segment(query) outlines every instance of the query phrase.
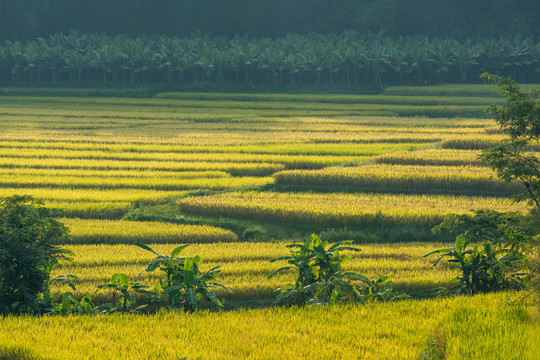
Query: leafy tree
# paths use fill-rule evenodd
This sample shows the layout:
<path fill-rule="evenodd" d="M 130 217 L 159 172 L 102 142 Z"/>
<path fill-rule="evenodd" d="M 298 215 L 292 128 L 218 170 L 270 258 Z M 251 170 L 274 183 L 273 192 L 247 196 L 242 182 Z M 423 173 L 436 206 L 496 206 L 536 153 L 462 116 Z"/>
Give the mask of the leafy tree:
<path fill-rule="evenodd" d="M 525 191 L 517 199 L 526 199 L 533 208 L 528 215 L 521 222 L 522 226 L 526 228 L 530 234 L 534 235 L 532 253 L 528 265 L 532 278 L 531 283 L 536 292 L 540 294 L 540 159 L 533 153 L 527 151 L 529 145 L 540 143 L 540 90 L 530 93 L 523 93 L 515 82 L 508 78 L 503 78 L 485 73 L 481 76 L 487 80 L 498 85 L 500 94 L 508 100 L 505 105 L 494 105 L 489 108 L 488 112 L 496 115 L 496 119 L 504 132 L 509 135 L 509 139 L 497 146 L 486 150 L 481 155 L 497 173 L 500 178 L 506 181 L 514 181 L 522 183 Z"/>
<path fill-rule="evenodd" d="M 484 73 L 481 78 L 498 85 L 500 94 L 506 98 L 506 103 L 501 105 L 491 105 L 486 112 L 494 115 L 502 131 L 510 137 L 498 145 L 483 151 L 480 157 L 488 163 L 501 179 L 507 182 L 517 182 L 522 184 L 524 191 L 517 196 L 517 200 L 527 200 L 532 207 L 530 213 L 526 216 L 514 213 L 505 214 L 487 211 L 477 211 L 474 216 L 464 215 L 451 215 L 433 231 L 447 231 L 461 233 L 457 237 L 454 247 L 437 250 L 425 256 L 437 253 L 442 256 L 433 264 L 437 265 L 443 258 L 450 257 L 449 261 L 457 264 L 462 273 L 455 279 L 460 282 L 451 288 L 450 292 L 472 294 L 521 287 L 528 284 L 527 277 L 540 273 L 540 262 L 532 260 L 527 267 L 526 254 L 538 252 L 540 205 L 540 161 L 536 155 L 529 151 L 531 145 L 540 142 L 540 102 L 538 98 L 539 92 L 527 93 L 520 91 L 518 84 L 510 79 Z M 466 248 L 470 243 L 480 243 L 472 249 Z M 540 286 L 537 276 L 532 283 Z M 536 233 L 536 247 L 534 237 Z"/>
<path fill-rule="evenodd" d="M 43 207 L 30 196 L 19 196 L 15 195 L 0 201 L 0 314 L 40 313 L 44 304 L 40 295 L 47 300 L 49 293 L 48 284 L 52 268 L 59 260 L 67 256 L 69 252 L 56 245 L 67 236 L 68 230 L 64 225 L 57 221 L 49 209 Z"/>
<path fill-rule="evenodd" d="M 493 105 L 488 108 L 487 112 L 494 115 L 503 132 L 509 135 L 509 139 L 503 141 L 497 146 L 485 150 L 480 156 L 496 171 L 499 178 L 507 182 L 517 182 L 523 184 L 524 193 L 518 196 L 518 201 L 527 199 L 536 211 L 540 211 L 540 159 L 533 153 L 527 151 L 529 146 L 534 143 L 538 144 L 540 140 L 540 110 L 539 91 L 527 93 L 520 91 L 518 84 L 510 79 L 484 73 L 481 77 L 498 85 L 500 94 L 506 98 L 506 103 L 502 105 Z"/>

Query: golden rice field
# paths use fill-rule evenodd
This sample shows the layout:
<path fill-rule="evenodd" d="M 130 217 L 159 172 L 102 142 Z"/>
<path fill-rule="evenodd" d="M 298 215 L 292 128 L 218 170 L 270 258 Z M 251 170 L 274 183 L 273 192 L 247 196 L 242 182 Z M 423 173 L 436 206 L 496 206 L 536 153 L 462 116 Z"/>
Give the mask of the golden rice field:
<path fill-rule="evenodd" d="M 233 232 L 219 228 L 208 226 L 186 225 L 180 225 L 162 222 L 144 222 L 121 220 L 95 220 L 71 218 L 59 219 L 63 223 L 70 229 L 71 244 L 131 244 L 136 242 L 147 243 L 214 243 L 238 241 L 238 237 Z"/>
<path fill-rule="evenodd" d="M 108 282 L 114 273 L 124 273 L 133 280 L 153 257 L 133 243 L 147 243 L 164 255 L 183 242 L 191 245 L 183 253 L 204 255 L 203 270 L 219 265 L 222 271 L 216 280 L 233 289 L 233 294 L 222 292 L 228 312 L 166 313 L 148 316 L 44 317 L 9 317 L 0 319 L 0 356 L 30 359 L 96 358 L 165 359 L 296 359 L 301 358 L 430 359 L 437 347 L 444 345 L 445 359 L 534 359 L 540 340 L 517 346 L 523 338 L 531 339 L 540 329 L 537 310 L 515 302 L 519 294 L 495 294 L 468 298 L 405 300 L 394 303 L 297 309 L 267 307 L 275 297 L 274 289 L 293 281 L 294 273 L 285 272 L 268 280 L 268 276 L 281 265 L 269 260 L 288 254 L 287 244 L 309 235 L 314 230 L 341 233 L 410 228 L 427 230 L 450 213 L 466 213 L 474 209 L 523 212 L 525 205 L 514 203 L 509 196 L 520 188 L 499 182 L 478 158 L 479 151 L 504 139 L 494 121 L 486 117 L 482 110 L 500 99 L 471 88 L 471 92 L 440 94 L 440 87 L 433 93 L 408 94 L 401 88 L 393 95 L 243 94 L 162 93 L 153 98 L 133 98 L 58 96 L 11 96 L 9 88 L 0 99 L 0 197 L 28 193 L 55 210 L 71 231 L 71 239 L 64 246 L 73 252 L 72 260 L 59 263 L 51 275 L 77 274 L 76 297 L 92 293 L 98 285 Z M 424 254 L 448 245 L 440 242 L 413 242 L 405 234 L 398 242 L 359 244 L 360 249 L 344 267 L 372 278 L 389 275 L 397 291 L 424 298 L 456 276 L 456 270 L 444 262 L 435 267 Z M 94 294 L 96 302 L 111 301 L 111 294 L 105 291 Z M 154 273 L 141 276 L 141 282 L 153 284 L 158 280 Z M 55 283 L 52 291 L 68 291 Z M 486 340 L 474 344 L 480 333 Z"/>
<path fill-rule="evenodd" d="M 228 312 L 170 313 L 153 316 L 122 315 L 100 316 L 9 317 L 0 319 L 0 353 L 10 357 L 36 360 L 55 359 L 183 359 L 365 359 L 408 359 L 431 358 L 437 348 L 443 348 L 446 359 L 535 359 L 540 350 L 538 312 L 515 301 L 517 295 L 501 293 L 464 298 L 463 297 L 370 304 L 365 306 L 341 306 L 306 308 L 271 308 Z"/>
<path fill-rule="evenodd" d="M 205 189 L 217 191 L 249 187 L 272 186 L 275 180 L 270 177 L 281 170 L 322 169 L 331 166 L 356 166 L 378 161 L 386 156 L 421 157 L 426 153 L 448 151 L 434 148 L 438 143 L 462 137 L 481 136 L 496 137 L 492 120 L 477 118 L 445 118 L 429 117 L 430 111 L 420 117 L 406 117 L 363 115 L 370 107 L 369 100 L 386 105 L 391 98 L 376 100 L 372 97 L 358 96 L 357 101 L 349 95 L 335 96 L 320 105 L 321 95 L 298 95 L 289 97 L 288 103 L 281 96 L 256 97 L 259 103 L 249 102 L 250 96 L 229 96 L 197 94 L 166 94 L 167 99 L 36 97 L 1 97 L 0 102 L 0 166 L 2 170 L 0 196 L 7 196 L 16 193 L 28 193 L 63 211 L 64 216 L 95 218 L 119 218 L 131 209 L 129 202 L 164 203 L 187 190 Z M 453 175 L 451 187 L 441 175 L 432 187 L 461 188 L 480 187 L 484 191 L 513 188 L 488 179 L 488 175 L 481 177 Z M 469 99 L 433 98 L 418 99 L 402 97 L 398 106 L 412 106 L 419 101 L 424 104 L 445 102 L 468 109 Z M 297 115 L 298 109 L 311 109 L 314 104 L 328 112 L 327 116 L 313 115 L 309 110 Z M 371 184 L 353 184 L 359 179 L 344 179 L 339 186 L 356 187 Z M 394 189 L 396 184 L 382 185 L 377 187 Z M 403 173 L 413 174 L 414 169 L 404 168 Z M 417 182 L 413 175 L 409 182 Z M 473 160 L 468 160 L 473 165 L 479 165 Z"/>
<path fill-rule="evenodd" d="M 461 166 L 385 165 L 376 164 L 352 167 L 330 167 L 319 170 L 291 170 L 274 173 L 275 184 L 302 187 L 332 187 L 359 188 L 367 191 L 379 189 L 384 190 L 398 189 L 402 191 L 410 190 L 418 192 L 439 191 L 446 191 L 454 193 L 461 193 L 466 192 L 493 195 L 501 193 L 514 194 L 520 190 L 519 184 L 513 184 L 503 183 L 494 177 L 493 172 L 485 167 Z"/>
<path fill-rule="evenodd" d="M 189 197 L 178 200 L 177 204 L 181 210 L 207 215 L 224 216 L 293 223 L 297 222 L 311 224 L 347 227 L 376 225 L 380 226 L 421 225 L 434 226 L 450 213 L 466 213 L 473 209 L 491 209 L 497 211 L 518 211 L 526 209 L 526 205 L 513 203 L 510 199 L 502 198 L 447 195 L 416 195 L 369 193 L 352 194 L 346 193 L 326 193 L 262 192 L 248 191 L 250 192 L 230 192 L 209 196 Z"/>
<path fill-rule="evenodd" d="M 95 240 L 102 237 L 102 245 L 71 245 L 66 247 L 73 252 L 72 261 L 60 263 L 55 269 L 53 275 L 70 273 L 81 278 L 76 282 L 77 294 L 82 295 L 93 292 L 97 286 L 107 282 L 113 273 L 123 273 L 133 280 L 155 256 L 150 253 L 133 245 L 118 244 L 117 239 L 130 238 L 132 232 L 139 230 L 140 239 L 151 241 L 158 237 L 167 238 L 168 233 L 157 235 L 154 229 L 165 228 L 164 224 L 150 224 L 147 228 L 137 227 L 131 224 L 121 228 L 115 228 L 108 222 L 77 220 L 65 222 L 72 227 L 76 239 L 83 232 L 85 239 Z M 259 243 L 235 242 L 225 243 L 228 234 L 220 234 L 222 238 L 211 243 L 200 241 L 189 246 L 183 253 L 187 256 L 204 255 L 204 270 L 218 265 L 222 271 L 218 277 L 219 282 L 225 284 L 233 290 L 233 294 L 223 293 L 230 306 L 236 304 L 246 304 L 271 303 L 274 296 L 273 290 L 294 280 L 293 272 L 283 273 L 269 280 L 268 276 L 285 263 L 271 263 L 270 260 L 287 255 L 289 250 L 284 243 Z M 396 289 L 403 292 L 420 294 L 429 289 L 434 289 L 448 283 L 457 273 L 446 265 L 432 267 L 435 257 L 427 258 L 422 257 L 429 252 L 441 248 L 444 244 L 436 243 L 399 243 L 397 244 L 366 244 L 359 246 L 361 252 L 352 254 L 353 258 L 344 264 L 345 269 L 362 273 L 371 278 L 391 276 Z M 194 238 L 204 238 L 205 229 L 196 229 L 188 228 L 168 230 L 176 236 L 181 231 L 182 235 L 188 233 Z M 152 243 L 151 247 L 161 254 L 169 254 L 176 246 Z M 146 274 L 140 279 L 144 283 L 155 284 L 157 274 Z M 97 299 L 108 298 L 109 293 L 97 293 Z M 53 290 L 66 290 L 54 284 Z M 102 235 L 105 228 L 110 229 L 106 235 Z"/>
<path fill-rule="evenodd" d="M 447 166 L 485 166 L 484 162 L 478 158 L 478 150 L 446 149 L 437 149 L 426 149 L 422 151 L 405 151 L 383 154 L 374 158 L 372 162 L 379 164 L 406 165 Z"/>

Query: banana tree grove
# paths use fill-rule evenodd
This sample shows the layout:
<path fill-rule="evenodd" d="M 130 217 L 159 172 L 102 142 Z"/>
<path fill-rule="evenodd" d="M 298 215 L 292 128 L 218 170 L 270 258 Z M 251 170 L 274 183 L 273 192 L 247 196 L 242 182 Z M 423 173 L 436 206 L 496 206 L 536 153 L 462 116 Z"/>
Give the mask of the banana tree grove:
<path fill-rule="evenodd" d="M 211 38 L 203 35 L 187 37 L 146 36 L 134 38 L 124 35 L 110 36 L 73 31 L 66 35 L 59 34 L 26 42 L 4 41 L 0 46 L 0 84 L 90 83 L 94 84 L 189 83 L 198 82 L 264 84 L 320 84 L 327 83 L 362 84 L 379 88 L 394 84 L 479 83 L 479 74 L 486 72 L 511 77 L 521 82 L 540 82 L 540 43 L 528 38 L 469 39 L 462 41 L 418 36 L 394 38 L 360 34 L 352 31 L 336 34 L 288 35 L 282 38 L 252 38 L 245 36 Z"/>

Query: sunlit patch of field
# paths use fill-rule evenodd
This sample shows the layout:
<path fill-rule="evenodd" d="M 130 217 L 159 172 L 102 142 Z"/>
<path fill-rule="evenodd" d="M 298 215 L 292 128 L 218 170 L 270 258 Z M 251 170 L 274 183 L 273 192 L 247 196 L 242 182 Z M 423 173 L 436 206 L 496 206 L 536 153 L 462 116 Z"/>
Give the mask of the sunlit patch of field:
<path fill-rule="evenodd" d="M 306 308 L 273 308 L 224 312 L 202 312 L 191 314 L 173 312 L 156 316 L 117 315 L 101 316 L 8 317 L 0 320 L 0 356 L 31 359 L 61 359 L 84 358 L 104 359 L 119 358 L 142 359 L 182 358 L 197 359 L 330 359 L 416 359 L 432 355 L 435 346 L 444 347 L 446 357 L 465 359 L 534 359 L 540 350 L 538 339 L 540 327 L 533 310 L 513 301 L 517 295 L 491 294 L 469 297 L 423 300 L 407 300 L 394 303 L 377 303 L 364 306 L 341 306 Z"/>
<path fill-rule="evenodd" d="M 394 165 L 378 164 L 353 167 L 329 167 L 319 170 L 291 170 L 279 172 L 274 175 L 276 185 L 303 187 L 333 187 L 356 188 L 369 191 L 377 190 L 388 191 L 444 192 L 459 193 L 467 192 L 472 194 L 476 193 L 493 194 L 501 193 L 511 195 L 521 190 L 519 184 L 512 184 L 504 183 L 494 178 L 493 173 L 489 168 L 468 166 L 404 165 Z"/>
<path fill-rule="evenodd" d="M 270 260 L 287 255 L 290 250 L 282 243 L 252 243 L 240 242 L 220 243 L 216 241 L 230 241 L 234 235 L 216 231 L 212 233 L 211 228 L 192 227 L 182 228 L 177 225 L 155 224 L 123 224 L 119 222 L 69 220 L 65 223 L 72 227 L 76 239 L 92 241 L 102 237 L 101 245 L 69 245 L 65 247 L 73 252 L 73 259 L 69 262 L 63 262 L 56 267 L 53 275 L 72 274 L 79 276 L 81 280 L 77 284 L 77 294 L 83 295 L 93 292 L 99 284 L 106 283 L 114 273 L 125 273 L 133 280 L 153 258 L 152 254 L 134 245 L 111 244 L 123 239 L 130 243 L 132 237 L 137 236 L 140 242 L 150 243 L 158 238 L 164 240 L 178 238 L 186 243 L 193 242 L 182 254 L 187 256 L 204 255 L 204 270 L 219 265 L 222 271 L 218 276 L 218 281 L 233 289 L 234 294 L 223 293 L 227 298 L 237 301 L 270 301 L 275 295 L 272 291 L 294 280 L 294 272 L 283 273 L 269 280 L 268 275 L 286 263 L 271 263 Z M 402 243 L 400 244 L 366 244 L 359 246 L 361 252 L 352 254 L 352 259 L 344 264 L 346 270 L 360 272 L 371 278 L 377 278 L 381 276 L 391 276 L 397 290 L 409 292 L 425 292 L 448 283 L 456 274 L 455 269 L 445 265 L 433 267 L 434 258 L 423 258 L 428 252 L 441 248 L 444 244 L 436 243 Z M 169 254 L 177 245 L 150 244 L 159 254 Z M 143 275 L 140 281 L 154 283 L 158 274 Z M 103 299 L 107 299 L 111 294 L 98 294 Z M 217 242 L 207 244 L 201 243 L 213 240 Z M 53 289 L 61 290 L 56 284 Z M 187 236 L 183 239 L 180 234 Z"/>
<path fill-rule="evenodd" d="M 60 212 L 73 237 L 64 246 L 73 252 L 72 260 L 59 262 L 52 275 L 77 274 L 76 297 L 91 294 L 116 273 L 125 273 L 132 281 L 155 256 L 132 243 L 147 243 L 160 254 L 167 254 L 179 244 L 190 243 L 183 256 L 204 255 L 203 271 L 219 265 L 222 271 L 215 280 L 230 287 L 235 293 L 218 292 L 225 300 L 227 312 L 169 313 L 152 316 L 41 317 L 8 317 L 0 320 L 0 358 L 52 359 L 91 358 L 287 359 L 310 358 L 418 359 L 428 357 L 435 347 L 444 344 L 448 358 L 534 359 L 540 340 L 523 346 L 522 341 L 540 333 L 535 311 L 514 301 L 520 294 L 496 294 L 461 298 L 399 301 L 395 303 L 313 308 L 273 308 L 242 311 L 239 306 L 255 307 L 271 305 L 277 288 L 295 280 L 293 271 L 283 272 L 269 280 L 268 276 L 284 263 L 269 261 L 288 254 L 290 238 L 278 238 L 271 242 L 242 241 L 241 221 L 256 223 L 258 227 L 313 227 L 344 236 L 370 228 L 393 229 L 421 227 L 425 232 L 449 213 L 468 213 L 472 208 L 519 212 L 526 208 L 509 200 L 517 187 L 496 181 L 478 157 L 479 151 L 504 139 L 493 120 L 485 118 L 484 108 L 501 100 L 486 86 L 452 87 L 392 88 L 382 95 L 231 94 L 164 93 L 152 98 L 97 98 L 61 96 L 0 96 L 0 197 L 29 193 Z M 458 272 L 445 261 L 434 267 L 425 254 L 450 245 L 437 242 L 414 243 L 404 234 L 396 244 L 364 244 L 343 267 L 373 279 L 390 275 L 395 290 L 417 297 L 431 296 L 438 287 L 449 284 Z M 146 207 L 168 207 L 167 220 L 201 225 L 180 225 L 162 221 L 128 221 L 129 216 Z M 92 295 L 97 303 L 112 301 L 112 293 L 103 290 Z M 140 282 L 156 285 L 158 273 L 142 274 Z M 54 282 L 52 292 L 70 290 Z M 478 333 L 490 339 L 478 347 Z M 213 220 L 218 226 L 203 225 Z"/>
<path fill-rule="evenodd" d="M 63 223 L 68 226 L 71 239 L 70 244 L 131 244 L 136 242 L 143 243 L 213 243 L 237 241 L 238 237 L 233 232 L 218 228 L 209 226 L 185 225 L 180 225 L 162 222 L 144 222 L 120 220 L 115 221 L 109 220 L 94 220 L 70 218 L 65 218 L 60 220 Z"/>
<path fill-rule="evenodd" d="M 452 213 L 466 213 L 473 209 L 489 209 L 499 211 L 523 211 L 527 206 L 513 203 L 510 199 L 500 198 L 446 195 L 420 195 L 361 193 L 355 194 L 337 193 L 252 192 L 231 192 L 209 196 L 191 197 L 180 199 L 177 203 L 181 210 L 208 215 L 256 219 L 264 221 L 295 222 L 332 226 L 360 227 L 368 225 L 387 226 L 412 225 L 434 226 L 446 215 Z"/>

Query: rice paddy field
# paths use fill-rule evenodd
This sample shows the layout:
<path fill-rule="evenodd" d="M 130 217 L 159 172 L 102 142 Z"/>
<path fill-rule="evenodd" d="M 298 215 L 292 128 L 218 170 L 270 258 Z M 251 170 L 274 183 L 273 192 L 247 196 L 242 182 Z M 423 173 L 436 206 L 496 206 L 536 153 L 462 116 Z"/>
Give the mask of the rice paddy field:
<path fill-rule="evenodd" d="M 538 352 L 540 326 L 537 309 L 517 301 L 523 294 L 504 293 L 464 298 L 432 299 L 435 289 L 448 284 L 458 273 L 445 262 L 433 267 L 433 259 L 423 255 L 448 245 L 452 234 L 432 235 L 430 229 L 451 213 L 468 213 L 472 210 L 525 211 L 527 205 L 513 202 L 510 197 L 521 189 L 517 186 L 500 182 L 478 156 L 479 151 L 504 138 L 493 120 L 482 112 L 489 105 L 501 101 L 488 85 L 414 88 L 395 87 L 380 95 L 159 93 L 147 98 L 111 97 L 86 97 L 83 90 L 57 89 L 53 92 L 9 88 L 0 90 L 0 197 L 29 193 L 57 212 L 62 222 L 70 228 L 71 238 L 63 245 L 73 253 L 71 261 L 60 262 L 51 275 L 72 274 L 79 277 L 74 295 L 81 298 L 109 280 L 114 273 L 123 273 L 133 280 L 146 266 L 153 255 L 132 244 L 145 243 L 165 255 L 180 244 L 190 244 L 185 255 L 204 255 L 204 268 L 220 266 L 222 271 L 216 280 L 230 287 L 234 293 L 221 292 L 227 312 L 171 313 L 145 316 L 49 317 L 8 317 L 0 320 L 0 358 L 49 359 L 81 358 L 180 359 L 330 359 L 432 359 L 443 353 L 445 359 L 534 359 Z M 390 275 L 396 290 L 412 297 L 395 303 L 298 309 L 269 307 L 275 297 L 274 289 L 294 281 L 294 274 L 286 271 L 268 280 L 268 276 L 281 265 L 269 260 L 289 254 L 287 244 L 307 238 L 313 231 L 329 241 L 352 239 L 362 251 L 352 254 L 345 268 L 373 278 Z M 110 301 L 112 295 L 104 290 L 94 295 L 96 303 Z M 140 277 L 143 283 L 154 284 L 158 278 L 152 273 Z M 55 284 L 52 292 L 69 290 Z"/>

